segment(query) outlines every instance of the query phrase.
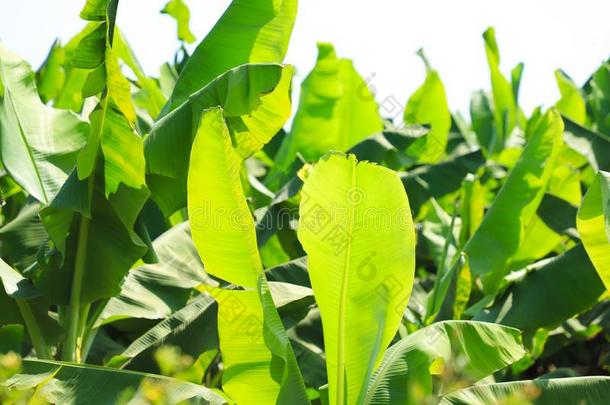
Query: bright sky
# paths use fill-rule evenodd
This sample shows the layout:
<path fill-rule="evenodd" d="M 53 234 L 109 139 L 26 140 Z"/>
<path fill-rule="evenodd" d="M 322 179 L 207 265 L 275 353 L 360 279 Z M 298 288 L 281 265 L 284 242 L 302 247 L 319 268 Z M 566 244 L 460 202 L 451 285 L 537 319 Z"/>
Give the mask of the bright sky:
<path fill-rule="evenodd" d="M 577 83 L 582 84 L 601 62 L 610 56 L 610 0 L 461 0 L 377 0 L 373 2 L 360 0 L 301 0 L 296 24 L 286 62 L 297 65 L 299 82 L 313 66 L 316 56 L 316 41 L 329 41 L 334 43 L 340 56 L 351 58 L 362 76 L 369 79 L 377 94 L 378 102 L 392 96 L 404 105 L 409 95 L 423 82 L 424 67 L 414 52 L 422 46 L 433 66 L 439 71 L 445 85 L 451 109 L 467 113 L 470 95 L 474 90 L 490 87 L 483 43 L 481 35 L 487 26 L 494 25 L 502 59 L 501 66 L 506 75 L 517 62 L 526 62 L 520 95 L 521 103 L 527 111 L 540 104 L 551 105 L 558 97 L 552 71 L 562 67 Z M 3 2 L 0 17 L 0 40 L 37 67 L 43 60 L 53 40 L 57 37 L 66 41 L 84 25 L 77 15 L 85 0 L 19 0 Z M 160 64 L 172 58 L 177 46 L 175 22 L 159 12 L 167 0 L 120 0 L 118 22 L 148 74 L 156 75 Z M 199 41 L 204 37 L 230 2 L 226 0 L 185 0 L 191 11 L 191 29 Z"/>

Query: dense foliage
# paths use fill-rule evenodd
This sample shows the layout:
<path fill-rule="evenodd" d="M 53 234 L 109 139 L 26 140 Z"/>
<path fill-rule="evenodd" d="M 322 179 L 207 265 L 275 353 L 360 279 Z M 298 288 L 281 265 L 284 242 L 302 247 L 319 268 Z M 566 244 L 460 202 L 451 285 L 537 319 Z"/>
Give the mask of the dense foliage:
<path fill-rule="evenodd" d="M 492 90 L 473 93 L 469 120 L 449 110 L 441 77 L 422 53 L 427 78 L 398 112 L 379 105 L 350 60 L 339 58 L 331 44 L 319 43 L 317 64 L 305 79 L 290 130 L 284 129 L 290 117 L 293 67 L 283 64 L 297 10 L 297 0 L 235 0 L 190 56 L 182 47 L 154 78 L 146 76 L 116 22 L 119 0 L 87 0 L 80 14 L 86 27 L 65 44 L 56 41 L 38 71 L 0 43 L 0 282 L 0 402 L 75 404 L 413 404 L 607 404 L 610 400 L 610 305 L 606 295 L 610 284 L 610 63 L 604 63 L 581 88 L 560 70 L 555 73 L 561 97 L 553 107 L 526 115 L 517 102 L 523 65 L 504 75 L 493 28 L 483 34 Z M 195 42 L 189 27 L 189 11 L 182 0 L 171 0 L 162 11 L 175 19 L 180 41 Z"/>

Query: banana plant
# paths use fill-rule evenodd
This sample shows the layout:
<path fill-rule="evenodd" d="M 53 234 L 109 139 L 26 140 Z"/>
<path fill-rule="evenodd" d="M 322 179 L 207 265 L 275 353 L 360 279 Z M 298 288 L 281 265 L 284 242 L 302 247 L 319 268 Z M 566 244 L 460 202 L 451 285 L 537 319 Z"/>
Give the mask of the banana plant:
<path fill-rule="evenodd" d="M 409 97 L 404 110 L 385 118 L 368 78 L 361 77 L 349 59 L 338 58 L 332 45 L 319 42 L 316 66 L 302 83 L 299 105 L 289 129 L 294 68 L 283 63 L 296 18 L 297 0 L 234 0 L 190 56 L 183 44 L 193 42 L 187 1 L 170 0 L 161 12 L 176 20 L 179 47 L 174 60 L 162 65 L 158 77 L 148 77 L 117 23 L 119 0 L 87 0 L 81 12 L 86 26 L 65 44 L 56 40 L 38 71 L 0 43 L 0 394 L 0 402 L 57 403 L 354 404 L 607 403 L 609 382 L 599 375 L 607 371 L 609 226 L 610 165 L 608 63 L 603 63 L 581 88 L 562 71 L 554 73 L 561 97 L 550 110 L 535 109 L 528 119 L 518 105 L 523 63 L 504 76 L 493 28 L 483 34 L 492 90 L 474 93 L 469 122 L 450 110 L 441 77 L 420 50 L 426 69 L 425 82 Z"/>

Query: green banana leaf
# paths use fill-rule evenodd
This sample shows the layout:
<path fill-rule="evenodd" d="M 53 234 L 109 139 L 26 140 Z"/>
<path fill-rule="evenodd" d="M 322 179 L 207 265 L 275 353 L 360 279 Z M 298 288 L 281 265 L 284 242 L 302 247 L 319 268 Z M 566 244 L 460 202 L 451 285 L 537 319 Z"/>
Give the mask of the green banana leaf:
<path fill-rule="evenodd" d="M 10 262 L 17 269 L 24 270 L 35 262 L 41 246 L 48 241 L 48 237 L 38 215 L 40 208 L 40 204 L 35 201 L 30 201 L 21 209 L 15 218 L 0 227 L 0 240 L 2 244 L 2 256 Z"/>
<path fill-rule="evenodd" d="M 610 170 L 610 139 L 606 136 L 594 131 L 588 129 L 563 116 L 563 120 L 565 125 L 564 140 L 568 146 L 587 158 L 593 170 Z"/>
<path fill-rule="evenodd" d="M 3 287 L 0 291 L 0 303 L 3 310 L 0 316 L 0 325 L 17 324 L 24 325 L 29 338 L 39 358 L 50 358 L 49 345 L 54 343 L 59 339 L 60 329 L 57 321 L 49 316 L 49 304 L 31 282 L 1 259 L 0 260 L 0 283 Z"/>
<path fill-rule="evenodd" d="M 93 21 L 98 20 L 100 7 L 106 7 L 104 20 L 80 41 L 74 53 L 73 63 L 77 66 L 91 69 L 82 94 L 89 96 L 102 92 L 101 100 L 90 115 L 91 127 L 89 140 L 78 156 L 77 166 L 54 199 L 41 213 L 42 220 L 60 256 L 38 267 L 31 277 L 38 288 L 54 302 L 75 307 L 118 294 L 122 280 L 133 264 L 149 250 L 134 230 L 136 220 L 149 195 L 145 182 L 145 165 L 142 139 L 135 131 L 135 110 L 131 100 L 130 84 L 121 72 L 113 46 L 117 0 L 93 4 L 87 3 L 81 14 Z"/>
<path fill-rule="evenodd" d="M 44 204 L 49 204 L 66 180 L 75 163 L 79 151 L 86 143 L 89 125 L 81 120 L 74 113 L 55 109 L 46 106 L 41 102 L 36 88 L 34 75 L 29 65 L 23 60 L 0 44 L 0 78 L 4 92 L 0 96 L 0 156 L 5 169 L 11 176 L 25 191 Z"/>
<path fill-rule="evenodd" d="M 389 169 L 366 162 L 357 162 L 353 155 L 346 156 L 340 153 L 329 153 L 316 164 L 303 186 L 298 235 L 308 256 L 309 275 L 322 318 L 331 404 L 357 403 L 364 397 L 366 382 L 381 361 L 382 353 L 395 335 L 410 293 L 414 276 L 415 238 L 408 200 L 398 175 Z"/>
<path fill-rule="evenodd" d="M 604 291 L 604 286 L 588 257 L 583 246 L 579 244 L 561 255 L 534 263 L 513 276 L 514 280 L 504 293 L 497 297 L 493 305 L 476 314 L 474 319 L 483 321 L 499 323 L 515 327 L 528 332 L 532 332 L 541 327 L 551 328 L 593 306 Z"/>
<path fill-rule="evenodd" d="M 114 49 L 118 58 L 122 60 L 129 68 L 133 73 L 137 79 L 134 83 L 141 89 L 134 96 L 134 102 L 138 105 L 146 109 L 151 118 L 156 119 L 167 100 L 156 81 L 146 76 L 135 54 L 122 33 L 117 28 L 114 38 Z"/>
<path fill-rule="evenodd" d="M 425 124 L 430 126 L 430 132 L 424 139 L 424 144 L 420 146 L 419 161 L 425 163 L 433 163 L 438 161 L 444 153 L 447 143 L 448 134 L 451 127 L 451 116 L 447 102 L 444 86 L 437 71 L 432 68 L 424 54 L 423 49 L 419 49 L 418 54 L 424 62 L 426 69 L 426 76 L 425 81 L 408 100 L 404 113 L 404 121 L 408 124 Z"/>
<path fill-rule="evenodd" d="M 485 43 L 485 50 L 489 67 L 492 87 L 493 91 L 493 112 L 496 132 L 497 137 L 495 141 L 496 145 L 491 150 L 502 150 L 513 129 L 518 123 L 519 111 L 517 103 L 517 98 L 512 85 L 504 76 L 500 70 L 500 56 L 498 47 L 495 36 L 495 30 L 491 27 L 484 32 L 483 36 Z"/>
<path fill-rule="evenodd" d="M 346 151 L 367 137 L 382 130 L 383 126 L 374 97 L 362 77 L 358 74 L 350 60 L 338 58 L 332 45 L 328 43 L 318 43 L 318 55 L 315 67 L 303 81 L 298 109 L 295 115 L 291 130 L 284 139 L 277 154 L 275 163 L 280 173 L 286 172 L 299 153 L 306 161 L 314 161 L 330 150 Z M 270 176 L 278 175 L 276 170 Z"/>
<path fill-rule="evenodd" d="M 244 159 L 263 145 L 267 140 L 248 138 L 246 134 L 232 138 L 221 108 L 215 107 L 204 112 L 192 147 L 188 178 L 188 209 L 193 239 L 208 273 L 237 285 L 249 288 L 244 291 L 208 289 L 219 303 L 218 328 L 222 355 L 227 369 L 223 375 L 223 388 L 236 402 L 250 402 L 256 394 L 255 403 L 307 403 L 305 387 L 287 336 L 269 292 L 258 251 L 254 222 L 246 201 L 241 182 L 240 173 Z M 257 390 L 253 392 L 251 386 L 256 386 Z"/>
<path fill-rule="evenodd" d="M 497 131 L 494 122 L 494 114 L 492 106 L 493 102 L 491 96 L 482 91 L 478 91 L 472 94 L 469 108 L 470 112 L 472 129 L 475 133 L 478 143 L 487 156 L 493 155 L 502 149 L 502 145 L 499 144 Z"/>
<path fill-rule="evenodd" d="M 205 38 L 200 43 L 183 68 L 170 99 L 160 115 L 163 116 L 178 107 L 194 93 L 210 83 L 223 73 L 240 65 L 248 63 L 281 63 L 287 51 L 288 44 L 296 16 L 297 8 L 297 0 L 233 0 L 225 12 Z"/>
<path fill-rule="evenodd" d="M 483 405 L 501 403 L 513 403 L 539 405 L 572 404 L 593 405 L 605 405 L 610 395 L 610 377 L 600 376 L 591 376 L 589 377 L 579 377 L 548 379 L 539 379 L 528 381 L 520 381 L 492 384 L 488 384 L 472 387 L 446 395 L 439 404 L 446 405 Z"/>
<path fill-rule="evenodd" d="M 150 264 L 142 264 L 130 270 L 122 285 L 120 294 L 110 299 L 97 322 L 97 326 L 128 318 L 157 319 L 166 318 L 186 304 L 193 288 L 202 283 L 213 285 L 218 283 L 208 277 L 192 240 L 188 221 L 171 228 L 153 242 L 154 249 L 158 257 L 158 263 Z"/>
<path fill-rule="evenodd" d="M 520 332 L 516 329 L 490 323 L 467 321 L 444 321 L 428 326 L 409 335 L 393 345 L 387 350 L 379 368 L 370 381 L 363 404 L 392 405 L 423 403 L 432 393 L 432 374 L 439 374 L 441 370 L 434 370 L 434 361 L 442 360 L 442 364 L 450 365 L 452 361 L 458 358 L 465 363 L 466 373 L 470 379 L 478 380 L 521 359 L 525 353 L 521 340 Z"/>
<path fill-rule="evenodd" d="M 139 370 L 142 366 L 142 362 L 137 362 L 146 352 L 162 344 L 176 344 L 176 336 L 184 335 L 180 342 L 180 347 L 183 352 L 197 357 L 206 350 L 218 348 L 218 337 L 215 328 L 217 307 L 213 298 L 206 295 L 200 295 L 184 306 L 154 326 L 132 342 L 123 352 L 113 357 L 104 365 L 115 368 L 127 368 Z M 193 334 L 197 335 L 197 339 L 192 339 Z M 188 350 L 190 346 L 195 346 L 192 350 Z"/>
<path fill-rule="evenodd" d="M 558 111 L 563 115 L 569 118 L 580 125 L 585 125 L 587 118 L 586 107 L 586 103 L 581 90 L 566 73 L 559 69 L 555 71 L 555 77 L 561 96 L 555 105 Z"/>
<path fill-rule="evenodd" d="M 511 170 L 506 180 L 483 219 L 482 223 L 467 244 L 464 251 L 469 255 L 470 268 L 473 275 L 481 277 L 485 290 L 490 292 L 498 288 L 502 278 L 505 274 L 511 257 L 517 252 L 525 236 L 525 232 L 535 218 L 536 211 L 550 180 L 555 162 L 563 143 L 562 138 L 563 123 L 558 112 L 551 110 L 545 114 L 532 118 L 528 124 L 528 142 L 516 165 Z"/>
<path fill-rule="evenodd" d="M 206 387 L 170 378 L 154 375 L 114 369 L 90 365 L 81 365 L 63 362 L 26 359 L 22 361 L 22 368 L 20 372 L 9 379 L 4 384 L 18 390 L 36 389 L 34 396 L 38 401 L 45 400 L 53 403 L 71 405 L 97 404 L 102 405 L 113 403 L 135 404 L 148 402 L 155 398 L 166 403 L 178 403 L 182 401 L 194 404 L 222 405 L 227 403 L 223 398 Z"/>
<path fill-rule="evenodd" d="M 610 124 L 608 117 L 610 114 L 610 85 L 610 64 L 607 62 L 602 64 L 598 70 L 593 75 L 589 83 L 590 91 L 587 98 L 588 104 L 592 113 L 593 129 L 607 136 L 610 136 Z"/>
<path fill-rule="evenodd" d="M 602 171 L 600 171 L 595 178 L 583 200 L 578 212 L 576 224 L 584 246 L 599 275 L 607 289 L 610 291 L 610 173 Z"/>
<path fill-rule="evenodd" d="M 208 108 L 219 106 L 223 108 L 228 127 L 235 136 L 246 138 L 248 142 L 241 142 L 241 153 L 247 157 L 271 139 L 285 123 L 290 114 L 290 89 L 293 67 L 269 64 L 245 65 L 226 72 L 190 96 L 188 100 L 155 123 L 145 141 L 145 149 L 147 180 L 153 198 L 166 217 L 186 206 L 186 180 L 192 144 L 201 118 L 202 111 Z"/>
<path fill-rule="evenodd" d="M 417 214 L 422 206 L 432 198 L 438 199 L 459 191 L 463 181 L 468 174 L 472 173 L 476 173 L 479 168 L 485 164 L 485 159 L 481 150 L 477 150 L 458 155 L 433 165 L 423 165 L 404 173 L 400 173 L 401 179 L 407 192 L 412 209 Z"/>

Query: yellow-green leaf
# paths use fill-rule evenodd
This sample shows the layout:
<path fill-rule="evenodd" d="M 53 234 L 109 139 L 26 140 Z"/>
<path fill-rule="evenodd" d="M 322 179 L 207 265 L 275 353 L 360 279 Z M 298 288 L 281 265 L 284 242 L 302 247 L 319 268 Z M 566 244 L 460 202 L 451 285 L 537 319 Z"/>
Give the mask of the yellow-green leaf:
<path fill-rule="evenodd" d="M 354 404 L 364 396 L 367 381 L 378 365 L 386 349 L 396 332 L 410 293 L 414 277 L 415 237 L 408 199 L 398 175 L 389 169 L 366 162 L 357 162 L 353 155 L 346 156 L 339 153 L 329 153 L 316 164 L 303 186 L 298 237 L 308 255 L 309 272 L 316 299 L 322 317 L 329 383 L 329 403 L 337 405 Z"/>
<path fill-rule="evenodd" d="M 610 173 L 602 171 L 600 171 L 587 192 L 583 200 L 577 215 L 577 228 L 586 251 L 594 266 L 607 289 L 610 291 Z"/>

